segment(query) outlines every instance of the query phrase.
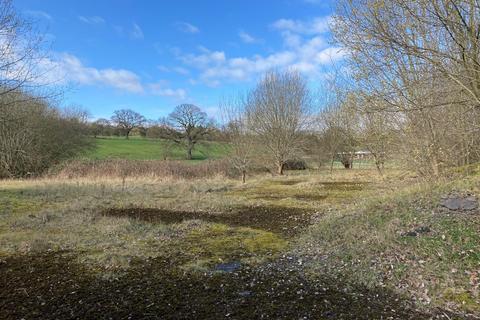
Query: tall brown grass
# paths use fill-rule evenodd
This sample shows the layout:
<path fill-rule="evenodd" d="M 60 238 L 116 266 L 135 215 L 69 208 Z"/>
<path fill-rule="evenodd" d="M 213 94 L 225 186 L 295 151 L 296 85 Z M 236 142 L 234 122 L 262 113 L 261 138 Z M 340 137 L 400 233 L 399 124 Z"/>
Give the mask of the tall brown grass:
<path fill-rule="evenodd" d="M 227 160 L 211 160 L 193 164 L 187 163 L 183 161 L 140 160 L 112 159 L 107 160 L 73 160 L 65 163 L 49 172 L 49 176 L 60 178 L 99 178 L 104 177 L 113 178 L 117 177 L 124 178 L 147 177 L 158 178 L 173 178 L 184 179 L 207 178 L 218 176 L 232 177 L 233 173 Z"/>

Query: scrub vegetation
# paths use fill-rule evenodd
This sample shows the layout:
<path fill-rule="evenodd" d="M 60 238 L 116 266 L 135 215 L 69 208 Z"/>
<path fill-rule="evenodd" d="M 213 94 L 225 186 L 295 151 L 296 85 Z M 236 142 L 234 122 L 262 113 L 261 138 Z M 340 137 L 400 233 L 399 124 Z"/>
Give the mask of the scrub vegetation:
<path fill-rule="evenodd" d="M 454 179 L 428 184 L 403 170 L 387 170 L 383 179 L 372 168 L 348 170 L 341 169 L 300 172 L 291 171 L 284 177 L 257 176 L 247 183 L 222 178 L 204 179 L 158 179 L 135 177 L 123 182 L 120 178 L 11 180 L 3 182 L 0 190 L 2 214 L 0 244 L 2 284 L 9 284 L 15 278 L 23 290 L 2 290 L 2 309 L 10 316 L 49 312 L 61 318 L 87 312 L 88 304 L 71 309 L 75 299 L 100 299 L 97 307 L 109 316 L 145 316 L 147 304 L 153 312 L 169 312 L 167 318 L 181 318 L 193 312 L 212 318 L 227 314 L 235 318 L 252 316 L 259 310 L 269 317 L 304 314 L 311 317 L 370 318 L 393 316 L 399 318 L 468 317 L 478 313 L 478 227 L 480 217 L 478 211 L 459 212 L 440 207 L 441 197 L 446 194 L 478 194 L 479 176 L 454 172 Z M 205 303 L 223 303 L 207 310 Z M 186 293 L 188 300 L 176 300 Z M 23 309 L 15 304 L 20 298 Z"/>

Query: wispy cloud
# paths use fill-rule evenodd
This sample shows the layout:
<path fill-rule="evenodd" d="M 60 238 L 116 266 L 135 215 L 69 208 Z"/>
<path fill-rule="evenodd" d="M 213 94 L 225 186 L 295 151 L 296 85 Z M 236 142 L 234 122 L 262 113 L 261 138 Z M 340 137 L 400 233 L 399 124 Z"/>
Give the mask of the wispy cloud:
<path fill-rule="evenodd" d="M 181 75 L 186 75 L 190 74 L 190 71 L 187 69 L 183 67 L 175 66 L 177 67 L 169 67 L 162 65 L 160 65 L 156 68 L 162 72 L 169 73 L 174 72 L 172 73 L 177 73 Z"/>
<path fill-rule="evenodd" d="M 262 42 L 262 40 L 257 38 L 246 32 L 241 30 L 242 31 L 239 31 L 238 35 L 243 42 L 249 44 L 258 43 Z"/>
<path fill-rule="evenodd" d="M 326 17 L 318 17 L 308 21 L 297 20 L 287 19 L 279 19 L 272 24 L 272 28 L 282 31 L 286 31 L 301 34 L 306 34 L 308 35 L 326 33 L 329 29 L 329 24 L 332 18 L 328 16 Z"/>
<path fill-rule="evenodd" d="M 78 16 L 78 19 L 82 22 L 88 24 L 95 25 L 100 24 L 104 24 L 105 22 L 105 21 L 102 17 L 98 16 Z"/>
<path fill-rule="evenodd" d="M 195 34 L 200 32 L 200 29 L 196 26 L 190 23 L 180 21 L 175 24 L 178 30 L 185 33 Z"/>
<path fill-rule="evenodd" d="M 153 83 L 149 84 L 148 86 L 151 94 L 175 99 L 176 100 L 185 100 L 187 97 L 187 93 L 185 89 L 174 89 L 167 87 L 167 83 L 164 81 L 159 81 L 161 82 Z"/>
<path fill-rule="evenodd" d="M 130 32 L 130 36 L 134 39 L 143 39 L 144 37 L 143 31 L 142 30 L 138 24 L 134 23 L 133 24 L 133 28 Z"/>
<path fill-rule="evenodd" d="M 52 20 L 52 16 L 44 11 L 38 10 L 27 10 L 23 12 L 25 13 L 25 14 L 33 17 L 48 20 Z"/>

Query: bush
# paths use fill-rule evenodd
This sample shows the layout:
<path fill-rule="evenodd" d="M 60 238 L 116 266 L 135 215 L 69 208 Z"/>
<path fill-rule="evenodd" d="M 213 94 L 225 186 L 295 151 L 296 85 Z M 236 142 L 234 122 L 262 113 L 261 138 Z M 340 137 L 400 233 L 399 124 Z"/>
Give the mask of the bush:
<path fill-rule="evenodd" d="M 285 163 L 284 168 L 286 170 L 305 170 L 307 169 L 307 165 L 305 161 L 303 160 L 289 160 Z"/>
<path fill-rule="evenodd" d="M 37 176 L 53 165 L 72 157 L 82 150 L 89 146 L 88 131 L 84 120 L 79 114 L 65 113 L 51 106 L 45 101 L 20 93 L 9 93 L 0 96 L 0 178 Z"/>

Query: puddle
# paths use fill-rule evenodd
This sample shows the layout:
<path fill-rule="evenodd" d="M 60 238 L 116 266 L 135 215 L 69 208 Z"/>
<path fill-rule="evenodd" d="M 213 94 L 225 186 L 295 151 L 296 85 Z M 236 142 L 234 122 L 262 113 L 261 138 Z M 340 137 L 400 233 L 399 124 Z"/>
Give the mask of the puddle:
<path fill-rule="evenodd" d="M 304 209 L 296 208 L 256 206 L 250 207 L 242 207 L 230 212 L 220 213 L 177 211 L 153 208 L 111 208 L 102 212 L 102 215 L 118 217 L 127 217 L 153 223 L 161 223 L 168 224 L 179 223 L 189 220 L 200 220 L 213 223 L 219 223 L 236 227 L 248 227 L 256 229 L 260 229 L 288 236 L 292 236 L 299 233 L 310 224 L 312 212 Z"/>
<path fill-rule="evenodd" d="M 231 262 L 229 263 L 222 263 L 215 266 L 214 270 L 217 271 L 226 272 L 228 273 L 236 271 L 242 267 L 241 263 L 237 262 Z"/>

